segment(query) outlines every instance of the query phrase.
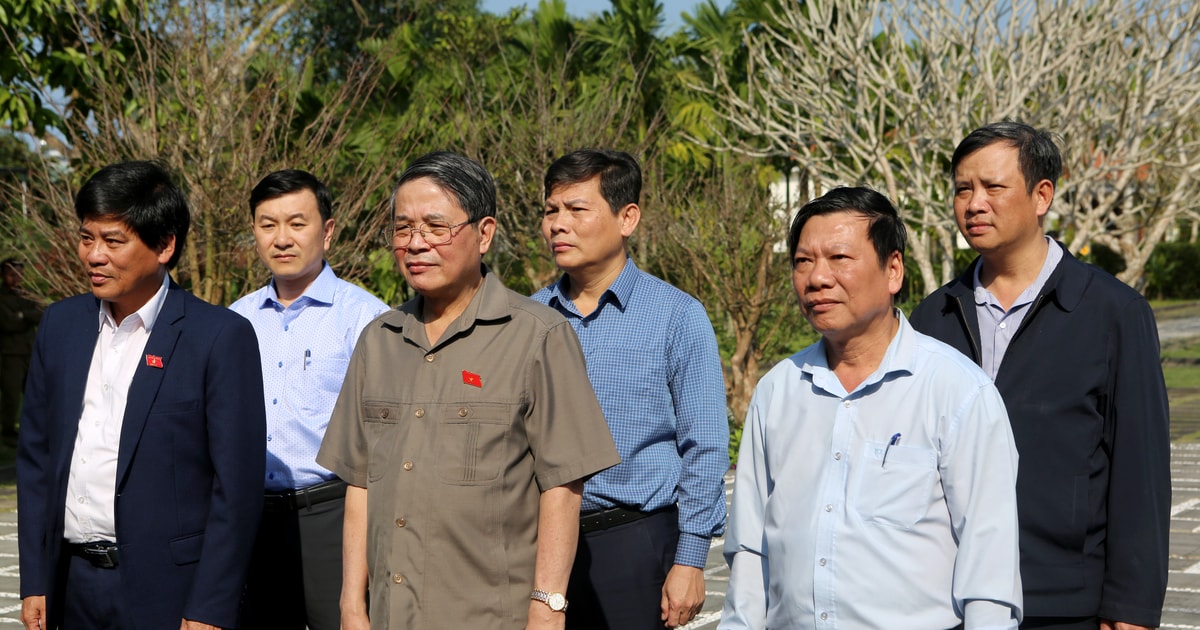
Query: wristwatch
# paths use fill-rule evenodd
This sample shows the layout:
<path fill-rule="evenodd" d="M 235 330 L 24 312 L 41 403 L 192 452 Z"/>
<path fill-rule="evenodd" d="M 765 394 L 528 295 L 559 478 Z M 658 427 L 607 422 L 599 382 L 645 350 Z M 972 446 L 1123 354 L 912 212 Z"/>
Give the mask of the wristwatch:
<path fill-rule="evenodd" d="M 531 594 L 531 599 L 545 603 L 553 612 L 563 612 L 567 609 L 568 603 L 565 597 L 562 593 L 551 593 L 544 591 L 534 589 Z"/>

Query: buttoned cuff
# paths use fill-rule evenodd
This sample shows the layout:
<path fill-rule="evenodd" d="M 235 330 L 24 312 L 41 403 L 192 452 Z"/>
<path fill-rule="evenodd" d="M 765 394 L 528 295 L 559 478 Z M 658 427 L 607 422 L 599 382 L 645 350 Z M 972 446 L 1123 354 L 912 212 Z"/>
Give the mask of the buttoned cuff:
<path fill-rule="evenodd" d="M 710 538 L 698 536 L 693 534 L 681 532 L 679 536 L 675 558 L 675 564 L 683 565 L 703 569 L 706 565 L 707 557 L 710 547 Z"/>

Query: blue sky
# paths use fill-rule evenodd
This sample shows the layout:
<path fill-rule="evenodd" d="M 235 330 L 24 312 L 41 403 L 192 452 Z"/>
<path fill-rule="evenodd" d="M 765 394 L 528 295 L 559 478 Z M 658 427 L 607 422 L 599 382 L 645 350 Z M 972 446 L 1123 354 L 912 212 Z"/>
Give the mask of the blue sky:
<path fill-rule="evenodd" d="M 660 0 L 664 8 L 664 26 L 667 34 L 685 26 L 679 16 L 682 12 L 694 13 L 694 9 L 703 0 Z M 610 0 L 566 0 L 565 4 L 569 13 L 576 16 L 582 17 L 603 12 L 612 6 Z M 483 10 L 498 14 L 507 12 L 511 8 L 522 5 L 530 9 L 536 7 L 538 0 L 481 0 L 480 6 Z M 731 0 L 717 0 L 715 4 L 723 9 L 729 4 Z"/>

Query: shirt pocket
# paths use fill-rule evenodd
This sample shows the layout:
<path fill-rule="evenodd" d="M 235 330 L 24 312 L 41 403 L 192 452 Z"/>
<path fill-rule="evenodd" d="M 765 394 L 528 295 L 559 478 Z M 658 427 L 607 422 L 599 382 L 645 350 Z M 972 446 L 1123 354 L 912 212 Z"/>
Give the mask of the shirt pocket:
<path fill-rule="evenodd" d="M 937 455 L 933 449 L 919 447 L 895 445 L 889 446 L 882 442 L 868 442 L 863 445 L 860 465 L 856 467 L 856 479 L 852 503 L 853 508 L 865 522 L 907 530 L 913 527 L 927 511 L 937 482 Z"/>
<path fill-rule="evenodd" d="M 398 427 L 401 416 L 399 403 L 373 401 L 362 403 L 362 418 L 367 441 L 368 453 L 368 481 L 372 482 L 379 481 L 387 471 L 398 435 Z"/>
<path fill-rule="evenodd" d="M 325 360 L 318 364 L 314 361 L 297 374 L 292 374 L 300 378 L 301 387 L 297 388 L 299 394 L 297 402 L 300 409 L 304 414 L 320 416 L 327 420 L 335 404 L 347 372 L 349 360 L 338 358 Z"/>
<path fill-rule="evenodd" d="M 444 482 L 456 485 L 479 485 L 494 482 L 499 476 L 506 463 L 507 455 L 506 442 L 517 405 L 465 403 L 446 407 L 443 415 L 438 421 L 436 445 L 436 468 L 439 479 Z"/>

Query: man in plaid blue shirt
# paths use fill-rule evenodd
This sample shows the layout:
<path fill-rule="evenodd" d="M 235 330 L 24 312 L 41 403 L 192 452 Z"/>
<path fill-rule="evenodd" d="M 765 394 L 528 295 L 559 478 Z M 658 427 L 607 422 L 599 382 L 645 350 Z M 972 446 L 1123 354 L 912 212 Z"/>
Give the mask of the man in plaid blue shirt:
<path fill-rule="evenodd" d="M 724 474 L 728 468 L 728 429 L 722 368 L 713 328 L 702 305 L 695 298 L 640 270 L 628 256 L 625 245 L 640 220 L 641 171 L 636 161 L 625 152 L 583 149 L 561 157 L 550 166 L 545 177 L 545 210 L 541 230 L 563 275 L 558 282 L 536 293 L 532 298 L 559 310 L 575 329 L 585 353 L 587 370 L 623 462 L 586 481 L 581 512 L 581 536 L 568 590 L 567 629 L 616 628 L 631 630 L 683 626 L 699 612 L 705 599 L 703 572 L 712 537 L 722 535 L 725 525 Z"/>

